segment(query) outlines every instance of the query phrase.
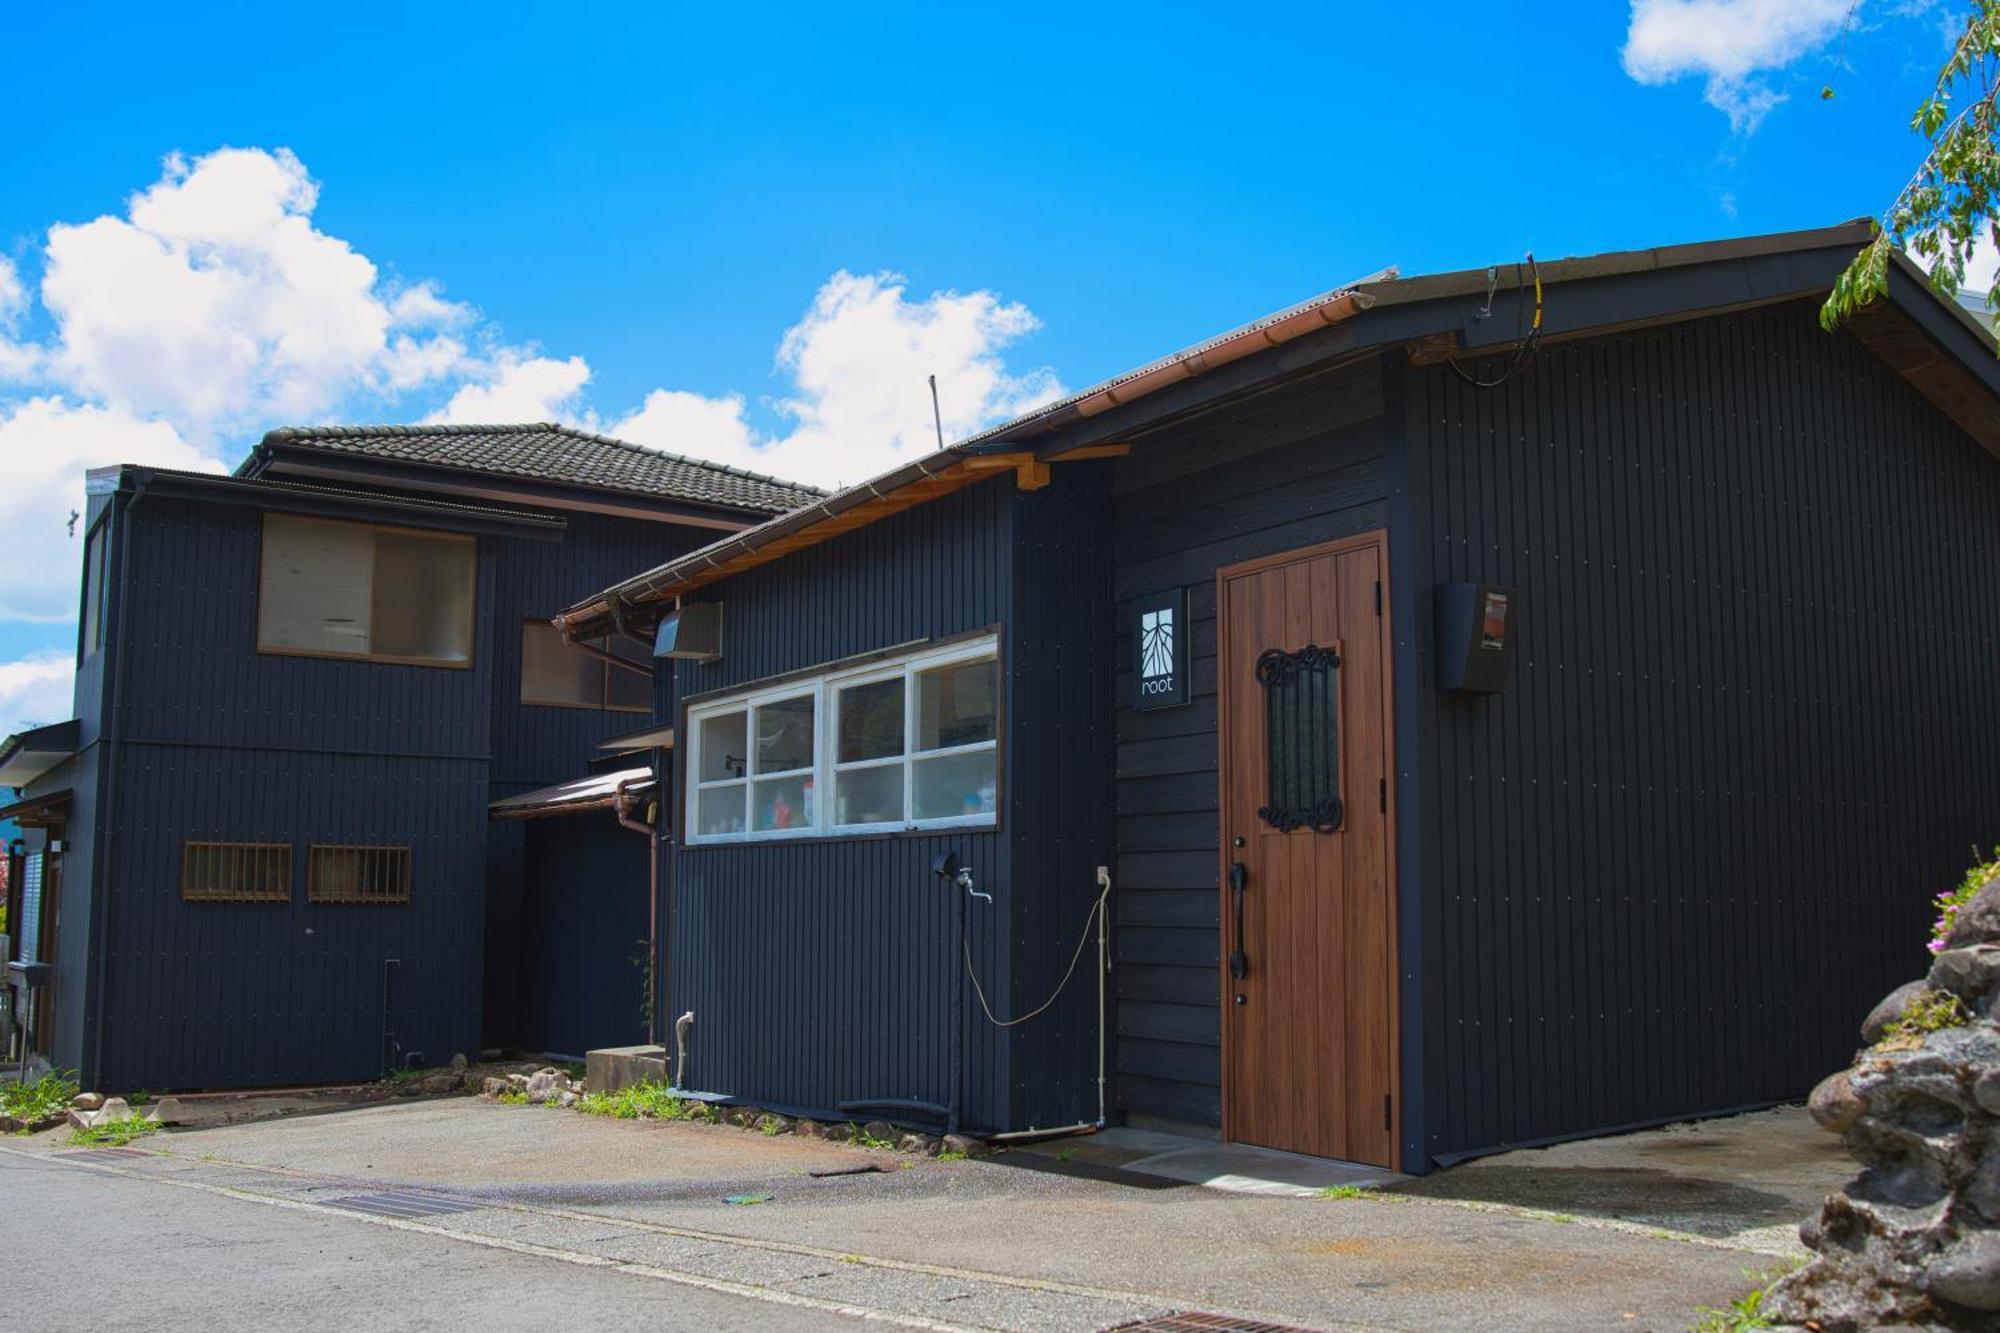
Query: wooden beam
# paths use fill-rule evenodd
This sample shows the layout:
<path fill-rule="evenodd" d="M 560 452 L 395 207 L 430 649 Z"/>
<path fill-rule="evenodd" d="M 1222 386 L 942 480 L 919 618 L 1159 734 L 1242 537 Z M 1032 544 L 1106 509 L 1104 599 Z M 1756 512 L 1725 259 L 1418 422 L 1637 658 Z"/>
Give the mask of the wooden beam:
<path fill-rule="evenodd" d="M 1125 456 L 1131 452 L 1131 445 L 1126 443 L 1107 443 L 1103 444 L 1078 446 L 1044 456 L 1044 462 L 1066 462 Z"/>
<path fill-rule="evenodd" d="M 1019 489 L 1025 491 L 1038 490 L 1048 485 L 1051 479 L 1050 467 L 1048 463 L 1031 458 L 1027 461 L 1020 463 L 1016 470 L 1016 484 Z"/>
<path fill-rule="evenodd" d="M 994 471 L 1014 468 L 1026 462 L 1033 462 L 1036 456 L 1028 452 L 1007 452 L 972 456 L 965 459 L 959 466 L 967 470 L 980 471 Z"/>

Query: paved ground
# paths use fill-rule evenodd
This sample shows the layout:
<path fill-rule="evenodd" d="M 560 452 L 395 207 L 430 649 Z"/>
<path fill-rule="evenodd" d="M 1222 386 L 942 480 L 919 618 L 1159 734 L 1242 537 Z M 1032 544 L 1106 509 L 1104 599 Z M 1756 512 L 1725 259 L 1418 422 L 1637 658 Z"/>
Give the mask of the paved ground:
<path fill-rule="evenodd" d="M 1089 1329 L 1188 1308 L 1320 1328 L 1682 1329 L 1796 1244 L 1772 1218 L 1782 1196 L 1794 1226 L 1846 1170 L 1797 1130 L 1798 1113 L 1499 1158 L 1358 1199 L 1235 1194 L 1121 1170 L 1118 1149 L 1086 1138 L 974 1162 L 941 1163 L 720 1127 L 619 1122 L 460 1098 L 153 1136 L 140 1157 L 59 1158 L 61 1130 L 0 1150 L 6 1232 L 37 1236 L 17 1309 L 48 1309 L 66 1329 L 62 1291 L 89 1239 L 146 1237 L 146 1261 L 121 1274 L 118 1299 L 129 1313 L 202 1310 L 204 1327 L 233 1327 L 213 1316 L 214 1268 L 239 1271 L 232 1235 L 260 1246 L 251 1261 L 326 1312 L 357 1295 L 471 1325 L 489 1299 L 510 1327 L 529 1323 L 526 1290 L 580 1316 L 635 1307 L 704 1325 L 822 1323 L 850 1311 L 917 1327 Z M 343 1212 L 342 1200 L 392 1188 L 460 1199 L 465 1211 L 400 1219 Z M 86 1223 L 42 1230 L 12 1225 L 17 1193 L 32 1218 L 89 1210 Z M 275 1307 L 264 1306 L 240 1327 L 271 1327 Z M 363 1318 L 361 1327 L 426 1327 Z"/>

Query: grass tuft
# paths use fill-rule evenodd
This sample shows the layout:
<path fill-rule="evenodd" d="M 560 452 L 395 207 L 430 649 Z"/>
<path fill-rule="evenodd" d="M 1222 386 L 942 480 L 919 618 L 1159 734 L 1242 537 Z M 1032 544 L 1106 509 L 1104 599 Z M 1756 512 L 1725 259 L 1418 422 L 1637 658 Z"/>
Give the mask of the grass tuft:
<path fill-rule="evenodd" d="M 1325 1186 L 1317 1192 L 1319 1197 L 1330 1199 L 1361 1199 L 1369 1196 L 1369 1191 L 1359 1186 L 1348 1184 Z"/>
<path fill-rule="evenodd" d="M 27 1084 L 12 1083 L 0 1084 L 0 1113 L 33 1123 L 62 1113 L 80 1090 L 74 1074 L 64 1071 L 53 1071 Z"/>
<path fill-rule="evenodd" d="M 74 1129 L 70 1141 L 73 1145 L 89 1147 L 110 1147 L 123 1146 L 138 1138 L 154 1133 L 159 1129 L 159 1123 L 147 1120 L 137 1113 L 129 1116 Z"/>
<path fill-rule="evenodd" d="M 578 1100 L 573 1109 L 583 1113 L 621 1119 L 706 1120 L 710 1111 L 704 1103 L 689 1101 L 664 1084 L 653 1081 L 644 1081 L 613 1092 L 589 1092 Z"/>

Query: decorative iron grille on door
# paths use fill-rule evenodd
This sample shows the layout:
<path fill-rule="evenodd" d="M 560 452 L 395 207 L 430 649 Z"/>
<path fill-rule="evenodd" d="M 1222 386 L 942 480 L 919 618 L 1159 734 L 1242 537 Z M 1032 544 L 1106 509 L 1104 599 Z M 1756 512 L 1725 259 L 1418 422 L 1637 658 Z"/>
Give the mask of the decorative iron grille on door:
<path fill-rule="evenodd" d="M 1260 654 L 1255 664 L 1255 678 L 1264 691 L 1267 729 L 1268 800 L 1257 816 L 1282 833 L 1304 828 L 1323 834 L 1338 830 L 1344 817 L 1340 793 L 1339 680 L 1339 652 L 1310 644 L 1294 653 L 1272 648 Z"/>

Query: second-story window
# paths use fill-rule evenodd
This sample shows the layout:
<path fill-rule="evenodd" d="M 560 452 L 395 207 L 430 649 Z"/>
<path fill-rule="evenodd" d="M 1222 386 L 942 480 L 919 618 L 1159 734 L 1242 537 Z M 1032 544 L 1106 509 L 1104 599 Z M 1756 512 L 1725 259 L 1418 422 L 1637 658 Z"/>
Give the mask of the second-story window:
<path fill-rule="evenodd" d="M 645 671 L 651 663 L 640 647 L 616 636 L 591 642 L 591 646 L 630 662 L 639 670 L 629 669 L 567 643 L 553 626 L 543 621 L 528 620 L 523 623 L 520 696 L 522 704 L 598 709 L 620 712 L 647 713 L 651 711 L 651 676 Z"/>
<path fill-rule="evenodd" d="M 470 666 L 473 653 L 477 545 L 472 537 L 274 514 L 265 514 L 258 623 L 258 650 L 271 653 L 358 658 L 421 665 Z"/>

